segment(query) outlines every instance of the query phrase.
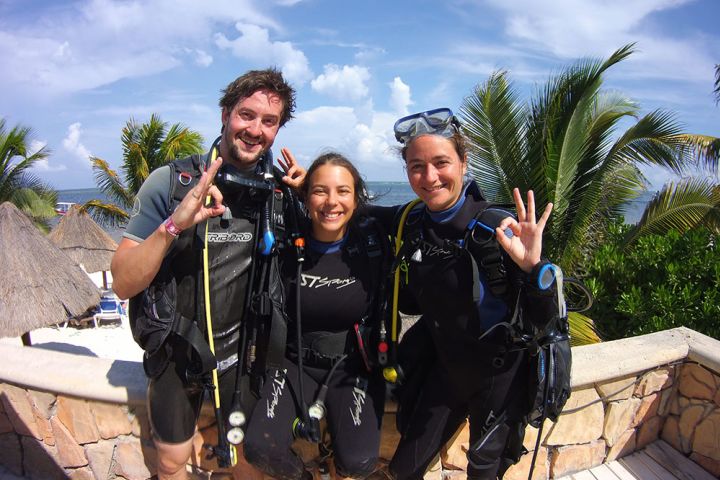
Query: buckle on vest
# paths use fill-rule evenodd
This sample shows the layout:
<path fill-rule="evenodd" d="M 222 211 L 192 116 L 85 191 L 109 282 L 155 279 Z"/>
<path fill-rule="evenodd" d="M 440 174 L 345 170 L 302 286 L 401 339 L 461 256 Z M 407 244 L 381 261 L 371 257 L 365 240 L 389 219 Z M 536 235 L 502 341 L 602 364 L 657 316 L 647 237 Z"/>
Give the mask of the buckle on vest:
<path fill-rule="evenodd" d="M 193 178 L 193 177 L 190 173 L 186 172 L 180 172 L 178 176 L 178 180 L 181 185 L 185 186 L 189 185 Z"/>

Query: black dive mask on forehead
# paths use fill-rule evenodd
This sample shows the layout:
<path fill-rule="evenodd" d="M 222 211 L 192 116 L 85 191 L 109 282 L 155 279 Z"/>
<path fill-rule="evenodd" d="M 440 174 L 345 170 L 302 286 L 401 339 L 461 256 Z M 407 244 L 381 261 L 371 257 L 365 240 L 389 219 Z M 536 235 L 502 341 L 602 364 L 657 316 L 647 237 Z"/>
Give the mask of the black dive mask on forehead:
<path fill-rule="evenodd" d="M 259 159 L 256 168 L 250 172 L 243 172 L 229 163 L 223 163 L 215 177 L 214 182 L 225 198 L 234 199 L 246 194 L 252 201 L 260 203 L 265 202 L 274 189 L 272 178 L 273 156 L 271 150 L 267 150 Z M 217 157 L 218 152 L 217 148 L 221 137 L 217 137 L 208 154 L 207 165 Z"/>

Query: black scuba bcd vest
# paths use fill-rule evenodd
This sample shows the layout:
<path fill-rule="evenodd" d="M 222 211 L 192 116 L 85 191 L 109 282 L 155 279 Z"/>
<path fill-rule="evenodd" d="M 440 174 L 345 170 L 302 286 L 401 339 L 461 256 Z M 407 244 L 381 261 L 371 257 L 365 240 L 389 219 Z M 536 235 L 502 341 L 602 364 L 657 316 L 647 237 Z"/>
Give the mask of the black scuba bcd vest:
<path fill-rule="evenodd" d="M 253 295 L 253 285 L 249 285 L 249 273 L 257 252 L 260 208 L 257 202 L 248 195 L 233 194 L 225 196 L 226 214 L 209 219 L 206 227 L 204 222 L 181 233 L 166 256 L 158 273 L 148 288 L 130 299 L 129 316 L 134 338 L 145 351 L 143 363 L 148 377 L 156 377 L 166 368 L 173 344 L 169 339 L 174 336 L 182 337 L 192 348 L 190 367 L 192 375 L 204 375 L 217 366 L 222 371 L 236 364 L 241 322 L 248 313 L 245 308 L 247 295 Z M 198 155 L 171 162 L 172 174 L 168 202 L 168 216 L 199 180 L 203 170 L 203 158 Z M 207 243 L 210 265 L 210 300 L 217 360 L 210 350 L 206 338 L 202 251 Z M 276 188 L 271 200 L 280 214 L 274 216 L 272 225 L 279 240 L 284 240 L 284 226 L 282 220 L 284 193 Z M 277 268 L 267 268 L 269 278 L 263 288 L 273 290 L 275 306 L 282 302 Z M 277 364 L 281 362 L 281 354 L 269 352 L 265 358 Z M 263 260 L 271 263 L 277 260 L 274 254 Z M 284 343 L 284 339 L 274 338 L 274 344 Z M 272 331 L 269 327 L 264 330 L 268 333 Z M 249 310 L 257 310 L 253 304 Z M 276 287 L 267 288 L 268 283 Z"/>

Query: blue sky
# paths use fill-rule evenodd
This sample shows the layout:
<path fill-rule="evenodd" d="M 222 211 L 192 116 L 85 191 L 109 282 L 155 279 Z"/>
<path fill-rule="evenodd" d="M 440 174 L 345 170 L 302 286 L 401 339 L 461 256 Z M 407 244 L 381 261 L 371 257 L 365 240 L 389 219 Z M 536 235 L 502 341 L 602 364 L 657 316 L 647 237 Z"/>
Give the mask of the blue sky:
<path fill-rule="evenodd" d="M 70 2 L 42 0 L 0 0 L 0 55 L 4 72 L 0 77 L 0 114 L 10 126 L 21 124 L 32 128 L 34 148 L 44 145 L 53 153 L 33 171 L 57 189 L 94 187 L 89 155 L 103 158 L 117 169 L 121 159 L 120 131 L 130 117 L 145 122 L 153 112 L 169 123 L 180 122 L 202 133 L 208 146 L 219 132 L 220 112 L 217 103 L 222 88 L 245 70 L 276 65 L 298 89 L 297 116 L 280 131 L 273 150 L 288 145 L 304 165 L 326 150 L 337 149 L 356 162 L 368 180 L 402 180 L 405 172 L 393 148 L 392 124 L 399 116 L 444 105 L 457 110 L 463 99 L 494 70 L 505 69 L 526 98 L 563 66 L 582 57 L 605 57 L 626 43 L 637 42 L 637 53 L 607 74 L 606 87 L 619 90 L 639 103 L 644 113 L 659 107 L 674 111 L 689 132 L 720 135 L 720 108 L 713 103 L 713 65 L 720 62 L 719 0 L 455 0 L 439 1 L 243 0 L 216 1 L 174 0 L 139 1 L 89 0 Z M 659 187 L 668 177 L 664 171 L 647 170 L 652 186 Z"/>

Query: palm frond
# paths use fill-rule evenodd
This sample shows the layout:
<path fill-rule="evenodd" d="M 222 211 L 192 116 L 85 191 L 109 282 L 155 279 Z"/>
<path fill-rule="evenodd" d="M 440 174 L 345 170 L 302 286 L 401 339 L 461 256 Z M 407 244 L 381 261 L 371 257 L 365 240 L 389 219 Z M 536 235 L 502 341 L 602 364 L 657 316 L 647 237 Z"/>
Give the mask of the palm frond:
<path fill-rule="evenodd" d="M 124 226 L 129 219 L 129 214 L 124 210 L 113 204 L 104 203 L 95 199 L 96 200 L 91 200 L 82 205 L 81 208 L 89 213 L 92 218 L 100 225 L 107 228 L 115 228 Z"/>
<path fill-rule="evenodd" d="M 679 144 L 686 149 L 683 151 L 688 154 L 691 160 L 690 163 L 696 167 L 706 171 L 717 177 L 720 177 L 720 138 L 706 135 L 688 134 L 677 134 Z"/>
<path fill-rule="evenodd" d="M 469 162 L 470 171 L 485 193 L 493 200 L 502 203 L 510 202 L 512 198 L 512 188 L 518 186 L 525 189 L 528 184 L 527 169 L 523 167 L 524 152 L 523 127 L 525 112 L 524 107 L 517 101 L 515 92 L 507 81 L 505 72 L 495 72 L 486 83 L 476 88 L 472 95 L 464 99 L 460 110 L 463 121 L 464 130 L 472 146 Z"/>
<path fill-rule="evenodd" d="M 652 233 L 663 234 L 672 229 L 682 232 L 699 225 L 706 224 L 705 220 L 714 210 L 715 216 L 720 208 L 720 188 L 708 179 L 688 178 L 675 183 L 666 184 L 654 197 L 648 204 L 638 224 L 629 230 L 626 239 L 626 244 L 630 245 L 643 235 Z"/>
<path fill-rule="evenodd" d="M 91 157 L 93 171 L 96 184 L 106 197 L 112 200 L 119 207 L 126 210 L 130 210 L 134 201 L 134 197 L 123 184 L 117 172 L 111 169 L 107 161 L 97 157 Z"/>
<path fill-rule="evenodd" d="M 177 158 L 182 158 L 194 154 L 199 154 L 203 152 L 203 143 L 204 139 L 200 133 L 193 131 L 179 123 L 171 125 L 160 147 L 158 154 L 158 160 L 164 164 Z"/>
<path fill-rule="evenodd" d="M 715 67 L 715 72 L 714 93 L 716 101 L 716 104 L 720 103 L 720 64 L 716 64 Z"/>
<path fill-rule="evenodd" d="M 0 202 L 9 201 L 16 206 L 31 218 L 35 224 L 45 231 L 48 230 L 49 220 L 55 216 L 54 206 L 57 200 L 57 192 L 31 173 L 29 169 L 38 161 L 47 157 L 50 153 L 49 149 L 44 147 L 33 153 L 29 153 L 29 145 L 32 134 L 31 128 L 18 125 L 7 131 L 5 119 L 0 119 Z"/>
<path fill-rule="evenodd" d="M 571 345 L 574 346 L 593 344 L 601 342 L 602 340 L 598 333 L 593 320 L 586 316 L 578 312 L 568 312 L 568 318 L 570 329 Z"/>

